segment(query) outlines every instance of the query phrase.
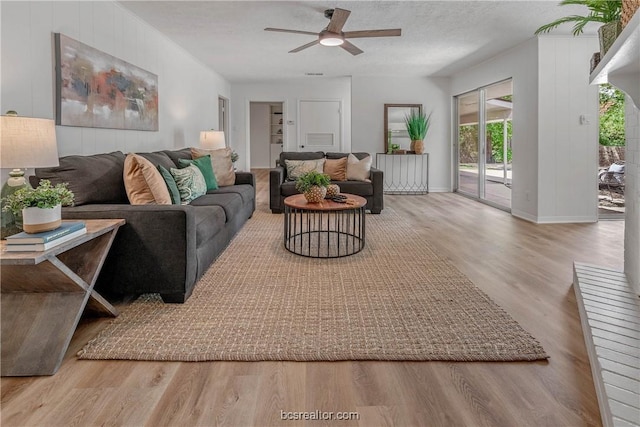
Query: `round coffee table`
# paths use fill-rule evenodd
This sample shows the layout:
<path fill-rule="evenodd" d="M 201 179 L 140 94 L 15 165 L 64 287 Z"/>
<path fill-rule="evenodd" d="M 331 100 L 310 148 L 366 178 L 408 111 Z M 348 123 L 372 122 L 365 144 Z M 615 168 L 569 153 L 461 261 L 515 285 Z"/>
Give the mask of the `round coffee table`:
<path fill-rule="evenodd" d="M 287 250 L 298 255 L 315 258 L 335 258 L 349 256 L 359 252 L 365 247 L 365 213 L 366 199 L 356 195 L 341 193 L 348 198 L 346 203 L 339 203 L 326 199 L 320 203 L 308 203 L 303 194 L 290 196 L 284 199 L 284 245 Z"/>

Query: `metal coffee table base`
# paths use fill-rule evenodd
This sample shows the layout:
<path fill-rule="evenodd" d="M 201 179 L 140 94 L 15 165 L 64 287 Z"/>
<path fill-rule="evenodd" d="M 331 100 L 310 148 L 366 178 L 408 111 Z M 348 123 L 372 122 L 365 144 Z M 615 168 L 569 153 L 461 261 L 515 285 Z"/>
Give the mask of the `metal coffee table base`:
<path fill-rule="evenodd" d="M 320 211 L 295 208 L 285 205 L 284 218 L 284 245 L 287 250 L 298 255 L 314 258 L 338 258 L 352 255 L 361 251 L 365 245 L 365 207 L 332 211 Z"/>

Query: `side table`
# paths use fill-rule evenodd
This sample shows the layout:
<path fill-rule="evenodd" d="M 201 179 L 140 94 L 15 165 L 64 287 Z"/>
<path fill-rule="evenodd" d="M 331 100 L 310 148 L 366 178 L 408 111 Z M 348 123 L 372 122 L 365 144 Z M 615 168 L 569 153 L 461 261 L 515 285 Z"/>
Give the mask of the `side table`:
<path fill-rule="evenodd" d="M 86 220 L 87 233 L 46 251 L 32 252 L 6 252 L 6 241 L 0 242 L 1 347 L 1 376 L 54 375 L 59 368 L 85 307 L 102 315 L 117 316 L 117 310 L 93 289 L 95 283 L 119 227 L 126 222 L 122 219 Z"/>

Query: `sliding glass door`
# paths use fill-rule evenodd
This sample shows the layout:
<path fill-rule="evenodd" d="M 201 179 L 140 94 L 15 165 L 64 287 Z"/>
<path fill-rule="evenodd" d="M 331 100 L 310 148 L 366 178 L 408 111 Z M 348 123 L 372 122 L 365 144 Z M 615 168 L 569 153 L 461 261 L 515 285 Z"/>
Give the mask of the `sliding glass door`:
<path fill-rule="evenodd" d="M 457 115 L 457 192 L 485 201 L 502 208 L 511 209 L 512 154 L 511 147 L 512 123 L 512 81 L 509 79 L 456 97 Z"/>

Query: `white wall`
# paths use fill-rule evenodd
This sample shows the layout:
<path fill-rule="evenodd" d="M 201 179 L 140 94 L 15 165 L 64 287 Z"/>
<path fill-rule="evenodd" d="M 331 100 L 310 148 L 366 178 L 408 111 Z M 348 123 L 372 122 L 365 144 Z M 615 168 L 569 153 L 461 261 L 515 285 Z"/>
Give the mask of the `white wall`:
<path fill-rule="evenodd" d="M 249 129 L 248 119 L 250 102 L 283 102 L 284 137 L 283 151 L 298 151 L 298 101 L 316 99 L 334 99 L 342 101 L 342 151 L 351 151 L 351 77 L 346 77 L 332 78 L 310 77 L 297 80 L 277 81 L 231 84 L 231 135 L 230 144 L 240 155 L 239 169 L 246 169 L 251 164 L 248 133 Z M 293 125 L 285 124 L 292 120 Z"/>
<path fill-rule="evenodd" d="M 539 86 L 538 125 L 538 222 L 596 222 L 598 217 L 597 204 L 598 128 L 598 85 L 589 85 L 589 59 L 599 48 L 597 37 L 546 36 L 539 38 L 538 45 Z M 580 115 L 585 115 L 590 123 L 580 123 Z"/>
<path fill-rule="evenodd" d="M 625 101 L 626 109 L 625 123 L 626 129 L 626 151 L 625 178 L 626 182 L 625 195 L 625 237 L 624 268 L 628 279 L 637 294 L 640 294 L 640 110 L 634 106 L 631 98 L 627 96 Z"/>
<path fill-rule="evenodd" d="M 159 89 L 159 132 L 87 128 L 57 126 L 56 131 L 59 155 L 90 154 L 120 150 L 124 152 L 179 148 L 198 144 L 200 130 L 217 128 L 218 114 L 218 95 L 230 98 L 230 84 L 156 30 L 113 1 L 73 2 L 1 2 L 1 111 L 16 110 L 20 115 L 54 119 L 54 73 L 53 32 L 59 32 L 146 70 L 158 75 Z"/>
<path fill-rule="evenodd" d="M 483 63 L 452 76 L 452 94 L 456 95 L 511 77 L 513 81 L 513 164 L 512 215 L 540 223 L 569 222 L 597 222 L 597 168 L 598 108 L 597 87 L 589 86 L 589 60 L 593 52 L 599 50 L 596 37 L 546 36 L 529 40 Z M 591 124 L 580 124 L 580 115 L 586 115 Z"/>
<path fill-rule="evenodd" d="M 389 77 L 374 77 L 352 76 L 352 151 L 361 152 L 380 153 L 384 152 L 384 103 L 415 104 L 422 104 L 426 113 L 433 112 L 431 126 L 425 141 L 425 152 L 429 153 L 429 188 L 431 192 L 451 191 L 451 153 L 450 144 L 451 136 L 450 113 L 451 109 L 449 78 Z"/>
<path fill-rule="evenodd" d="M 270 168 L 270 132 L 271 128 L 270 123 L 270 108 L 269 104 L 261 103 L 250 103 L 250 133 L 251 145 L 250 150 L 251 168 Z"/>
<path fill-rule="evenodd" d="M 537 221 L 538 203 L 537 199 L 538 189 L 538 47 L 538 39 L 531 39 L 499 55 L 475 66 L 453 75 L 451 79 L 451 95 L 457 95 L 509 78 L 513 78 L 513 126 L 512 147 L 513 157 L 512 214 L 532 221 Z"/>

